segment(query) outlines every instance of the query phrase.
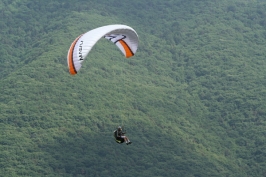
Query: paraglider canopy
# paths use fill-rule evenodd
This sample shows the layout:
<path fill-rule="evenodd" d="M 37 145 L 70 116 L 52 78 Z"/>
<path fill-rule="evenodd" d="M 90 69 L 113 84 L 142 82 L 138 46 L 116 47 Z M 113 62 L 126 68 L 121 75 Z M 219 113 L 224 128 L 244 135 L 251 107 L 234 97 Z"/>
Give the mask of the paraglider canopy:
<path fill-rule="evenodd" d="M 135 30 L 132 28 L 128 26 L 124 25 L 106 25 L 108 26 L 103 26 L 92 30 L 85 33 L 76 38 L 69 48 L 67 59 L 68 63 L 68 66 L 70 74 L 75 75 L 80 69 L 82 65 L 82 63 L 93 47 L 100 39 L 104 37 L 114 43 L 127 58 L 134 56 L 137 50 L 138 46 L 138 36 Z"/>

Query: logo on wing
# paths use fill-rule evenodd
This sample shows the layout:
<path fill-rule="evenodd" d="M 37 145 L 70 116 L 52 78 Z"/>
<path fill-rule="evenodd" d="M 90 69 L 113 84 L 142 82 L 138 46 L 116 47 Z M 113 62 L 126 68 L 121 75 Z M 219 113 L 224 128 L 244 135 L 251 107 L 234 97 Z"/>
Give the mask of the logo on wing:
<path fill-rule="evenodd" d="M 125 35 L 111 34 L 112 35 L 108 35 L 104 36 L 105 38 L 113 42 L 113 43 L 117 43 L 117 42 L 126 38 L 126 36 Z"/>
<path fill-rule="evenodd" d="M 83 60 L 82 51 L 83 41 L 80 41 L 79 48 L 79 60 Z"/>

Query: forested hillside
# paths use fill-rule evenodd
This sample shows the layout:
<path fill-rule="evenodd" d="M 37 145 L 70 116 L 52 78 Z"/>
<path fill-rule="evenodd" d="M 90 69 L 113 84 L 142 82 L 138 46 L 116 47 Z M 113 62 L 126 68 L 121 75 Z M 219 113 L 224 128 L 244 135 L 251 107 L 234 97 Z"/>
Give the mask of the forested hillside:
<path fill-rule="evenodd" d="M 0 5 L 0 127 L 0 176 L 6 177 L 11 176 L 91 176 L 166 177 L 216 177 L 257 177 L 266 176 L 266 106 L 266 38 L 266 2 L 261 0 L 145 0 L 124 1 L 108 0 L 34 0 L 1 0 Z M 124 24 L 136 29 L 140 42 L 136 55 L 127 60 L 110 41 L 103 39 L 98 42 L 86 59 L 79 73 L 75 77 L 69 74 L 66 58 L 69 46 L 77 36 L 92 29 L 108 24 Z M 122 124 L 133 144 L 116 144 L 113 137 L 113 130 Z"/>

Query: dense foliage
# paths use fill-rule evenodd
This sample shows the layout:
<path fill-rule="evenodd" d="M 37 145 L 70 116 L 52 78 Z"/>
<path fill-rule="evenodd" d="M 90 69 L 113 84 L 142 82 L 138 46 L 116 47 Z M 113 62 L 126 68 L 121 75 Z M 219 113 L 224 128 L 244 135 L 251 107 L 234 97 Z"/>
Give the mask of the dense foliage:
<path fill-rule="evenodd" d="M 100 0 L 34 0 L 1 0 L 0 5 L 0 59 L 1 63 L 0 76 L 0 176 L 111 176 L 178 176 L 182 177 L 229 176 L 266 176 L 266 142 L 265 133 L 266 123 L 265 119 L 266 113 L 266 59 L 266 2 L 259 0 L 163 0 L 136 0 L 132 1 Z M 100 26 L 119 23 L 131 26 L 139 33 L 140 45 L 136 55 L 131 59 L 125 59 L 114 45 L 103 39 L 94 47 L 77 76 L 70 76 L 67 69 L 66 56 L 70 44 L 79 34 Z M 116 144 L 111 133 L 119 125 L 124 125 L 133 144 L 128 146 Z"/>

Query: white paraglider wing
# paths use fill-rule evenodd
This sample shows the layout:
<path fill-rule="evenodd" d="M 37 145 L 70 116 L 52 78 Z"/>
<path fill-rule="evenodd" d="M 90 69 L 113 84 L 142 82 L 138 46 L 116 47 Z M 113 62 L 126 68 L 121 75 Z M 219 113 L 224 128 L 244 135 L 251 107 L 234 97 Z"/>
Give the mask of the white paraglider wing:
<path fill-rule="evenodd" d="M 135 30 L 132 28 L 128 26 L 124 25 L 109 25 L 107 26 L 99 27 L 79 36 L 79 37 L 74 40 L 69 49 L 67 58 L 68 62 L 68 65 L 70 74 L 74 75 L 78 72 L 82 65 L 82 63 L 85 59 L 88 54 L 95 44 L 103 37 L 109 40 L 115 44 L 127 58 L 134 56 L 137 50 L 138 46 L 138 36 Z"/>

